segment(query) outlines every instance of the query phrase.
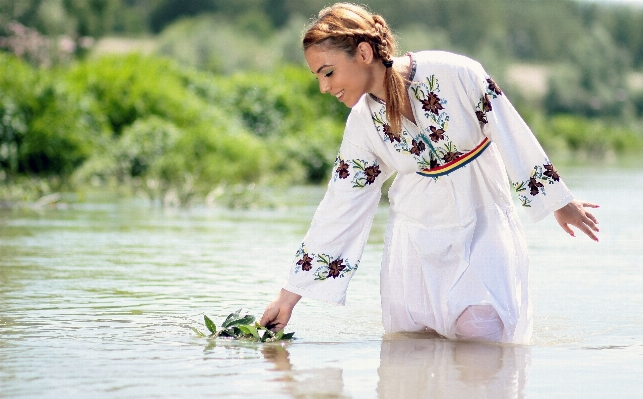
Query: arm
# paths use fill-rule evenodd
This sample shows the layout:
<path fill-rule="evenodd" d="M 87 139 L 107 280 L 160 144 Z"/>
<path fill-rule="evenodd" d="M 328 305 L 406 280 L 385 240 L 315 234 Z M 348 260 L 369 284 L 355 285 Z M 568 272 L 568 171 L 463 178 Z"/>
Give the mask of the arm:
<path fill-rule="evenodd" d="M 295 305 L 302 296 L 342 305 L 345 301 L 348 283 L 358 268 L 360 260 L 381 195 L 381 186 L 392 171 L 373 153 L 367 137 L 368 129 L 375 129 L 369 113 L 357 114 L 354 108 L 348 119 L 343 141 L 335 163 L 327 191 L 316 211 L 308 231 L 295 255 L 287 281 L 276 300 L 269 304 L 260 322 L 264 325 L 275 324 L 277 329 L 283 328 L 289 320 Z"/>
<path fill-rule="evenodd" d="M 594 240 L 599 241 L 593 232 L 598 232 L 597 219 L 584 208 L 599 208 L 595 204 L 575 200 L 563 181 L 561 176 L 550 161 L 534 135 L 507 99 L 497 84 L 490 79 L 479 63 L 471 72 L 472 85 L 471 98 L 475 103 L 476 112 L 482 128 L 482 132 L 493 141 L 499 150 L 511 181 L 520 201 L 532 220 L 537 221 L 553 211 L 558 224 L 570 235 L 575 236 L 570 226 L 575 226 Z"/>

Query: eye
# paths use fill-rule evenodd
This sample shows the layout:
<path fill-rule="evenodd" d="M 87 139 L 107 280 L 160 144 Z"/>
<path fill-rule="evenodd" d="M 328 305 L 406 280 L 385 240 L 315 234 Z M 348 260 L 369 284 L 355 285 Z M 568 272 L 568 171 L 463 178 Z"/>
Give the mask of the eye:
<path fill-rule="evenodd" d="M 323 76 L 327 77 L 330 77 L 333 73 L 334 71 L 332 70 L 328 72 Z"/>

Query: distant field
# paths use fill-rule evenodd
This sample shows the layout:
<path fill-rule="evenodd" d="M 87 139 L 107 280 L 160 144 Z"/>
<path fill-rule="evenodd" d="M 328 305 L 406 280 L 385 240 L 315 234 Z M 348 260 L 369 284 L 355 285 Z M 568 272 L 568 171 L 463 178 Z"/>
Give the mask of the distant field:
<path fill-rule="evenodd" d="M 156 40 L 153 38 L 133 38 L 111 37 L 104 37 L 106 38 L 99 39 L 92 50 L 92 54 L 96 55 L 109 54 L 125 54 L 135 52 L 146 54 L 150 54 L 156 49 Z"/>

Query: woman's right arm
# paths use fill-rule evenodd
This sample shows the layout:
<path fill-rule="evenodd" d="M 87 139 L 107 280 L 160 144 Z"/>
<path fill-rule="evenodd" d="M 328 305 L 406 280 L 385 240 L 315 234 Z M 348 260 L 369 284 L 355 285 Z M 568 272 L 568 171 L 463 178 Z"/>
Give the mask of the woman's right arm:
<path fill-rule="evenodd" d="M 296 304 L 302 296 L 327 302 L 344 305 L 348 284 L 359 265 L 362 254 L 380 198 L 382 185 L 392 170 L 378 158 L 370 147 L 369 129 L 375 129 L 367 108 L 362 112 L 356 112 L 354 108 L 348 119 L 343 141 L 334 165 L 332 175 L 326 193 L 314 215 L 309 229 L 295 255 L 287 281 L 277 298 L 268 305 L 260 322 L 263 325 L 271 325 L 271 329 L 280 330 L 286 325 Z"/>
<path fill-rule="evenodd" d="M 275 300 L 268 305 L 261 318 L 259 324 L 263 326 L 268 326 L 268 328 L 274 331 L 279 331 L 284 329 L 290 318 L 294 307 L 301 298 L 301 295 L 293 293 L 282 288 L 280 292 Z"/>

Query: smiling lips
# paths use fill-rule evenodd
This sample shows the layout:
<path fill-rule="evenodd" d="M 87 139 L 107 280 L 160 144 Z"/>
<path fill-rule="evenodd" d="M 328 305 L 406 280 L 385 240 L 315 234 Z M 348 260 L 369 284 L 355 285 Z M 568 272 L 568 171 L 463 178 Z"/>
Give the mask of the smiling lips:
<path fill-rule="evenodd" d="M 335 96 L 338 100 L 339 99 L 343 96 L 344 92 L 344 90 L 341 90 L 339 93 L 335 94 Z"/>

